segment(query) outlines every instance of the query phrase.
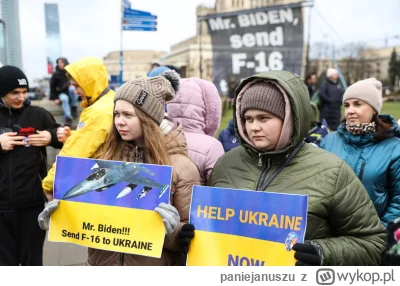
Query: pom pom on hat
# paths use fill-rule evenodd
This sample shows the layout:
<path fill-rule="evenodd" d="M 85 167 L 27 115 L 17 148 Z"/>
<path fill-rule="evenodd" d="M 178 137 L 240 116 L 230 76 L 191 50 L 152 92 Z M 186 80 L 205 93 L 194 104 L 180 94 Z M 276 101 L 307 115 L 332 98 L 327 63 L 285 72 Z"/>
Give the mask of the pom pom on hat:
<path fill-rule="evenodd" d="M 180 86 L 180 76 L 176 71 L 172 70 L 167 70 L 163 72 L 162 71 L 161 76 L 162 76 L 166 78 L 171 84 L 172 87 L 175 91 L 176 94 L 179 90 Z M 169 101 L 168 99 L 167 101 Z"/>
<path fill-rule="evenodd" d="M 180 78 L 179 74 L 172 70 L 166 70 L 161 75 L 153 77 L 142 78 L 131 80 L 125 83 L 117 90 L 114 101 L 120 100 L 124 100 L 129 102 L 144 112 L 150 117 L 159 125 L 160 125 L 164 117 L 165 104 L 174 98 L 177 91 L 180 85 Z"/>

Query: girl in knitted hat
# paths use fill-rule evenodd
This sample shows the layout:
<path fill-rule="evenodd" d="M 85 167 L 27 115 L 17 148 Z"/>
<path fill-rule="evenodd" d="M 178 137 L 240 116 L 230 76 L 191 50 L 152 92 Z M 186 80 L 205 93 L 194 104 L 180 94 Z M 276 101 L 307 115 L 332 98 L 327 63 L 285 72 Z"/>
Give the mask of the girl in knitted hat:
<path fill-rule="evenodd" d="M 160 127 L 164 116 L 164 105 L 174 97 L 179 87 L 179 75 L 174 71 L 169 70 L 156 77 L 132 80 L 119 87 L 115 97 L 114 118 L 114 124 L 105 144 L 105 151 L 100 158 L 107 160 L 116 160 L 152 164 L 173 166 L 173 175 L 171 204 L 162 204 L 154 210 L 162 216 L 166 229 L 166 235 L 161 259 L 128 254 L 118 253 L 88 248 L 88 265 L 150 265 L 161 266 L 176 265 L 179 254 L 179 239 L 178 234 L 181 228 L 182 223 L 189 220 L 189 209 L 192 186 L 200 183 L 200 177 L 196 165 L 186 156 L 186 144 L 181 125 L 165 135 Z"/>
<path fill-rule="evenodd" d="M 179 75 L 174 71 L 166 71 L 162 75 L 150 78 L 142 78 L 128 81 L 119 88 L 114 99 L 114 122 L 105 143 L 100 159 L 173 166 L 171 189 L 171 204 L 161 203 L 155 210 L 162 217 L 166 230 L 166 234 L 161 258 L 155 258 L 89 248 L 87 264 L 95 266 L 122 265 L 131 266 L 169 266 L 181 264 L 181 259 L 179 245 L 179 236 L 183 223 L 189 221 L 189 214 L 192 186 L 200 184 L 200 176 L 196 166 L 187 156 L 185 139 L 181 124 L 175 129 L 168 128 L 162 129 L 160 126 L 163 120 L 165 103 L 173 98 L 179 88 Z M 49 213 L 55 210 L 48 210 Z"/>
<path fill-rule="evenodd" d="M 400 216 L 400 128 L 395 119 L 390 115 L 380 115 L 382 104 L 382 83 L 373 78 L 356 82 L 347 89 L 344 95 L 343 100 L 345 111 L 345 118 L 336 132 L 329 133 L 321 144 L 321 147 L 337 155 L 349 164 L 362 182 L 367 191 L 384 226 L 389 222 Z"/>
<path fill-rule="evenodd" d="M 385 245 L 385 231 L 374 209 L 373 204 L 363 186 L 349 166 L 333 154 L 304 142 L 309 130 L 312 110 L 311 112 L 308 89 L 298 75 L 285 71 L 272 71 L 252 76 L 242 81 L 235 93 L 233 115 L 240 145 L 223 155 L 216 163 L 210 176 L 209 185 L 213 187 L 292 194 L 308 195 L 308 207 L 306 229 L 304 243 L 297 242 L 292 249 L 296 264 L 302 266 L 337 265 L 379 265 Z M 181 234 L 187 249 L 194 234 L 187 231 Z M 270 249 L 258 248 L 259 253 L 267 253 Z M 279 263 L 279 257 L 270 263 Z M 253 202 L 257 205 L 261 202 Z M 258 247 L 250 245 L 246 247 Z"/>

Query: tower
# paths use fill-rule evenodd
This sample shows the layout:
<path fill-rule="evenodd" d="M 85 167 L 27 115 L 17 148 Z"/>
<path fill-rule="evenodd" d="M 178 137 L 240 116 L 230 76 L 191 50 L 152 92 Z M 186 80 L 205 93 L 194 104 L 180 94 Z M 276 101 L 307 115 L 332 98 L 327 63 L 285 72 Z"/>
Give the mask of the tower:
<path fill-rule="evenodd" d="M 0 42 L 0 59 L 3 65 L 13 65 L 18 67 L 22 69 L 22 57 L 21 46 L 20 31 L 19 8 L 19 0 L 1 0 L 1 15 Z"/>

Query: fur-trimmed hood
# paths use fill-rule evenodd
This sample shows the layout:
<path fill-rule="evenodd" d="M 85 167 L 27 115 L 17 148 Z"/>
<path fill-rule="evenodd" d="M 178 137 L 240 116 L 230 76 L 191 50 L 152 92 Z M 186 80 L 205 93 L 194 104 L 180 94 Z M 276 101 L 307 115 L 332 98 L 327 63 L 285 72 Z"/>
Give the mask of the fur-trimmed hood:
<path fill-rule="evenodd" d="M 180 80 L 180 89 L 173 100 L 168 103 L 167 108 L 167 113 L 173 120 L 181 123 L 185 132 L 188 132 L 204 134 L 214 137 L 219 127 L 221 118 L 221 99 L 214 84 L 205 80 L 197 78 L 188 78 Z"/>

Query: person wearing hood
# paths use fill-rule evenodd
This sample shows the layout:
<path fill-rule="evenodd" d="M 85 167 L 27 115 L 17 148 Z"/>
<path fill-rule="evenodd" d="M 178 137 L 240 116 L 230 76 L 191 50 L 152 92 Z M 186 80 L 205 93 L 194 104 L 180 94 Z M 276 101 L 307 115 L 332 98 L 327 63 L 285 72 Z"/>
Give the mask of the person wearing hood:
<path fill-rule="evenodd" d="M 199 184 L 200 176 L 194 163 L 186 155 L 186 143 L 181 124 L 176 129 L 170 130 L 160 128 L 164 115 L 164 104 L 173 98 L 179 87 L 179 75 L 173 71 L 168 71 L 159 76 L 152 78 L 142 78 L 129 81 L 122 85 L 118 90 L 115 97 L 114 118 L 114 123 L 106 141 L 104 152 L 100 155 L 99 159 L 173 166 L 170 204 L 161 203 L 155 210 L 162 217 L 166 230 L 166 234 L 162 254 L 160 258 L 147 257 L 139 255 L 121 253 L 89 248 L 87 264 L 93 266 L 110 266 L 114 265 L 127 266 L 171 266 L 180 264 L 179 233 L 182 225 L 189 220 L 189 211 L 192 187 L 194 185 Z M 58 205 L 56 201 L 51 208 L 44 211 L 43 218 L 44 225 L 48 225 L 49 216 Z"/>
<path fill-rule="evenodd" d="M 105 142 L 108 133 L 113 121 L 113 101 L 115 92 L 108 87 L 108 74 L 105 65 L 100 59 L 92 57 L 87 57 L 66 66 L 67 77 L 75 88 L 75 92 L 82 98 L 81 106 L 83 110 L 80 115 L 79 122 L 76 131 L 71 131 L 69 127 L 62 128 L 57 131 L 58 141 L 65 142 L 62 149 L 58 155 L 63 156 L 86 158 L 93 158 L 97 156 L 98 152 Z M 55 172 L 55 162 L 41 185 L 50 202 L 53 197 L 53 187 Z"/>
<path fill-rule="evenodd" d="M 229 122 L 228 126 L 226 129 L 222 130 L 218 136 L 218 140 L 222 143 L 225 153 L 236 147 L 240 145 L 239 139 L 238 138 L 235 132 L 234 121 L 232 118 Z"/>
<path fill-rule="evenodd" d="M 41 185 L 41 179 L 47 175 L 47 162 L 46 145 L 59 149 L 63 146 L 57 139 L 56 129 L 60 126 L 49 112 L 41 107 L 31 106 L 28 96 L 29 84 L 27 77 L 18 67 L 6 65 L 0 68 L 0 266 L 43 266 L 43 249 L 46 233 L 38 227 L 36 220 L 38 215 L 42 210 L 45 203 L 45 198 Z"/>
<path fill-rule="evenodd" d="M 70 96 L 69 85 L 69 81 L 66 76 L 66 71 L 65 67 L 69 64 L 68 60 L 65 58 L 58 58 L 56 62 L 57 63 L 56 70 L 52 76 L 50 80 L 50 100 L 54 100 L 56 102 L 61 104 L 64 113 L 65 121 L 65 126 L 72 126 L 72 118 L 77 116 L 77 100 L 71 100 Z"/>
<path fill-rule="evenodd" d="M 221 119 L 221 99 L 214 84 L 208 81 L 198 78 L 185 78 L 181 80 L 181 87 L 175 98 L 167 104 L 167 113 L 176 126 L 177 122 L 182 124 L 188 146 L 188 156 L 197 164 L 201 177 L 201 184 L 205 185 L 216 161 L 225 153 L 222 144 L 214 137 L 219 127 Z"/>
<path fill-rule="evenodd" d="M 294 257 L 297 261 L 295 265 L 328 265 L 332 266 L 347 265 L 379 265 L 381 256 L 385 246 L 385 230 L 364 187 L 352 170 L 344 161 L 331 153 L 304 142 L 310 126 L 311 109 L 307 87 L 298 75 L 285 71 L 273 71 L 252 76 L 242 81 L 236 92 L 233 110 L 236 129 L 241 145 L 222 156 L 215 165 L 210 178 L 210 186 L 215 187 L 292 194 L 308 195 L 308 208 L 305 241 L 294 245 Z M 194 233 L 187 232 L 182 234 L 182 249 L 187 245 Z M 194 229 L 195 226 L 188 225 L 185 229 Z"/>
<path fill-rule="evenodd" d="M 371 199 L 382 222 L 386 228 L 388 222 L 400 216 L 400 127 L 394 118 L 390 115 L 381 115 L 382 101 L 382 83 L 374 78 L 369 78 L 355 83 L 348 88 L 344 94 L 343 101 L 345 112 L 345 118 L 336 132 L 329 134 L 321 143 L 322 148 L 335 154 L 347 162 L 363 183 Z"/>

